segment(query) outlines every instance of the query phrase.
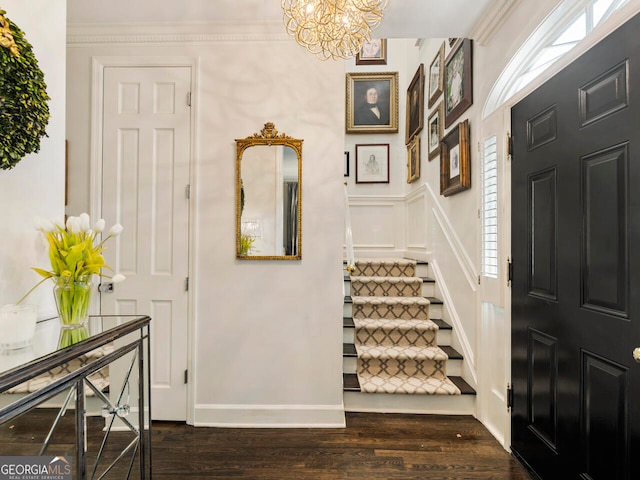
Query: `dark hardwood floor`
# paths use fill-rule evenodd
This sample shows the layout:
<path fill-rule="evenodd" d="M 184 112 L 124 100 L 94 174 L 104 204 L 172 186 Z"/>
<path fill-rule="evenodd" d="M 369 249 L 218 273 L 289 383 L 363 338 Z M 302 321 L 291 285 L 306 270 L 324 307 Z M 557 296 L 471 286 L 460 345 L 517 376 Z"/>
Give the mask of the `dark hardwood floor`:
<path fill-rule="evenodd" d="M 490 434 L 478 421 L 468 416 L 449 416 L 347 413 L 347 429 L 238 429 L 195 427 L 173 422 L 154 422 L 152 428 L 153 478 L 161 480 L 198 479 L 297 480 L 384 479 L 423 480 L 482 479 L 531 480 L 525 470 Z M 51 414 L 30 412 L 25 418 L 0 426 L 0 455 L 35 455 L 50 425 Z M 63 422 L 48 453 L 73 455 L 73 415 L 69 415 Z M 95 451 L 101 440 L 101 417 L 89 418 L 88 449 Z M 122 432 L 111 432 L 109 458 L 116 458 L 119 444 L 124 447 L 132 437 Z M 121 467 L 117 467 L 104 478 L 123 479 Z"/>
<path fill-rule="evenodd" d="M 466 416 L 431 416 L 348 413 L 346 429 L 250 429 L 196 428 L 174 423 L 153 423 L 153 477 L 159 479 L 199 478 L 206 479 L 299 480 L 380 479 L 431 480 L 444 479 L 501 479 L 530 480 L 524 468 L 508 453 L 499 444 L 477 420 Z"/>

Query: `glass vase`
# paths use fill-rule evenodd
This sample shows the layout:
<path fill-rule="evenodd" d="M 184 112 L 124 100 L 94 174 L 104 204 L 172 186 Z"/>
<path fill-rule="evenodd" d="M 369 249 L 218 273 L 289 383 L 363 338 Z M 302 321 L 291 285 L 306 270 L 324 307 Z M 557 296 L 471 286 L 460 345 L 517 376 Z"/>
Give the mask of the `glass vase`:
<path fill-rule="evenodd" d="M 55 281 L 54 292 L 54 296 L 62 329 L 83 327 L 87 324 L 92 291 L 91 275 L 86 276 L 72 277 L 57 277 Z"/>

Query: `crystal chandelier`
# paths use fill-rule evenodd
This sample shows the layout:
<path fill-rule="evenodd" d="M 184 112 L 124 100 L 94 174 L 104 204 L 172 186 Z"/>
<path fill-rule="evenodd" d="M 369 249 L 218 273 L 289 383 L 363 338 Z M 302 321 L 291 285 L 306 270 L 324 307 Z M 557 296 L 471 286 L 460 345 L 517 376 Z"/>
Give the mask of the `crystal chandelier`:
<path fill-rule="evenodd" d="M 287 32 L 294 37 L 298 43 L 323 60 L 332 59 L 348 59 L 359 53 L 364 42 L 371 40 L 371 33 L 380 23 L 383 17 L 383 11 L 389 0 L 282 0 L 282 6 L 284 13 L 284 22 Z"/>

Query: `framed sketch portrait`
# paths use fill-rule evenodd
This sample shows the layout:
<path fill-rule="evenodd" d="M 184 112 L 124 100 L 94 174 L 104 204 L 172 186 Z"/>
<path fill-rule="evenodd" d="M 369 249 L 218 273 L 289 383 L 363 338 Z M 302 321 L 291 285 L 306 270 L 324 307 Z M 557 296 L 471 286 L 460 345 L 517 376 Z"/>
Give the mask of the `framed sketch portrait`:
<path fill-rule="evenodd" d="M 407 183 L 411 183 L 417 180 L 420 176 L 420 137 L 416 136 L 407 147 L 408 155 L 408 161 L 407 165 L 408 169 Z"/>
<path fill-rule="evenodd" d="M 346 133 L 398 133 L 398 72 L 386 72 L 384 73 L 346 73 Z"/>
<path fill-rule="evenodd" d="M 389 183 L 389 144 L 358 144 L 355 146 L 356 156 L 356 183 Z"/>
<path fill-rule="evenodd" d="M 431 108 L 442 93 L 443 89 L 444 73 L 444 60 L 445 42 L 443 42 L 438 52 L 435 56 L 430 65 L 428 75 L 429 81 L 428 90 L 429 94 L 428 99 L 428 107 Z"/>
<path fill-rule="evenodd" d="M 470 161 L 469 121 L 465 120 L 459 124 L 444 137 L 441 143 L 441 149 L 440 156 L 441 160 L 440 169 L 440 195 L 449 196 L 471 188 Z"/>
<path fill-rule="evenodd" d="M 443 118 L 444 106 L 442 100 L 435 109 L 430 114 L 427 122 L 428 138 L 428 157 L 430 161 L 440 154 L 440 143 L 442 139 L 444 130 L 443 124 L 444 122 Z"/>
<path fill-rule="evenodd" d="M 445 103 L 445 128 L 449 128 L 459 116 L 471 106 L 473 100 L 472 95 L 472 42 L 468 37 L 457 42 L 453 47 L 445 62 L 445 79 L 444 83 Z"/>
<path fill-rule="evenodd" d="M 377 39 L 373 38 L 370 40 L 364 42 L 360 51 L 356 56 L 356 65 L 387 65 L 387 39 Z"/>
<path fill-rule="evenodd" d="M 407 90 L 406 103 L 406 144 L 409 144 L 414 137 L 423 129 L 424 123 L 424 65 L 420 64 Z"/>

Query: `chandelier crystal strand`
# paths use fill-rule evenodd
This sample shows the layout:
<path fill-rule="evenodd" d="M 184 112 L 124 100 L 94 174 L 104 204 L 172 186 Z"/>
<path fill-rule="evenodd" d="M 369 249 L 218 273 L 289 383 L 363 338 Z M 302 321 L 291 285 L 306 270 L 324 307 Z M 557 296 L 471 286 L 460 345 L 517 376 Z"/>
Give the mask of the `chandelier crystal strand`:
<path fill-rule="evenodd" d="M 323 60 L 340 58 L 345 59 L 354 57 L 361 49 L 364 42 L 371 39 L 371 33 L 380 23 L 383 17 L 383 11 L 389 0 L 282 0 L 282 6 L 284 14 L 283 20 L 288 34 L 292 35 L 298 43 Z"/>

